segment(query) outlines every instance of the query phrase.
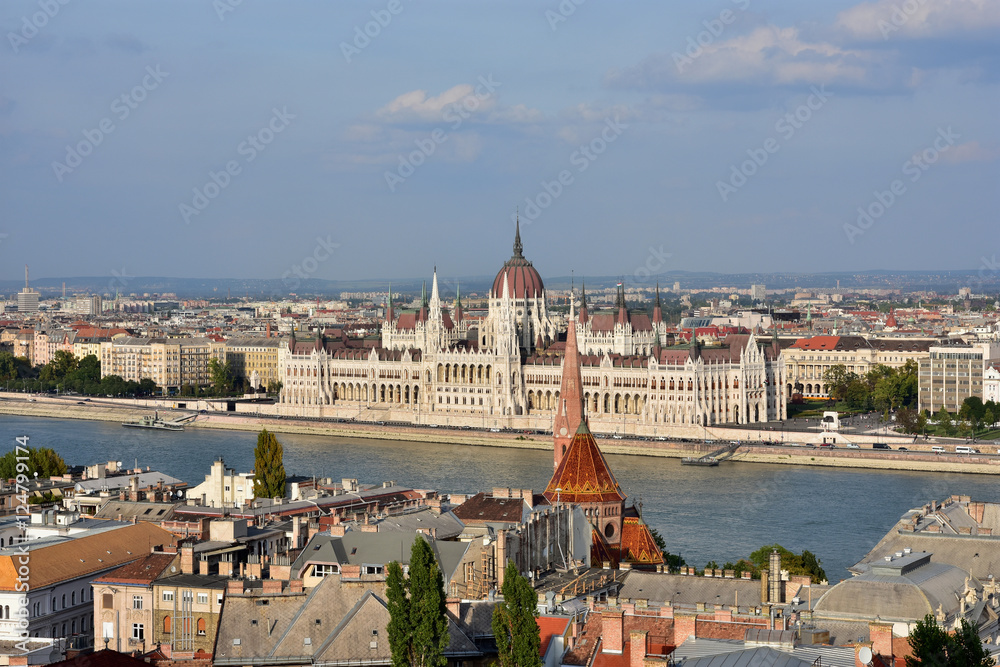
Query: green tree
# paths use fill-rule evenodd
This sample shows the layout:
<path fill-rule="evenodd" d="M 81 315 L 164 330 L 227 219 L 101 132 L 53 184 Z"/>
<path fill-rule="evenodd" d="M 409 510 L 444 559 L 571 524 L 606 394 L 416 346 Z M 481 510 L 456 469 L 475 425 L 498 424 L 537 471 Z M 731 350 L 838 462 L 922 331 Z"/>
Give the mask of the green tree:
<path fill-rule="evenodd" d="M 256 497 L 263 498 L 284 498 L 286 475 L 283 463 L 283 447 L 272 432 L 262 429 L 259 434 L 255 452 L 255 463 L 254 492 Z"/>
<path fill-rule="evenodd" d="M 823 380 L 827 387 L 827 393 L 834 400 L 841 401 L 846 399 L 847 389 L 851 382 L 858 377 L 856 374 L 848 371 L 846 365 L 842 364 L 838 364 L 832 366 L 825 371 L 823 375 Z"/>
<path fill-rule="evenodd" d="M 410 658 L 409 646 L 412 629 L 410 625 L 410 613 L 409 600 L 407 596 L 407 582 L 404 576 L 402 568 L 398 562 L 394 561 L 387 565 L 387 607 L 390 615 L 390 619 L 387 629 L 393 667 L 408 667 Z"/>
<path fill-rule="evenodd" d="M 504 574 L 504 582 L 501 589 L 503 599 L 494 606 L 492 628 L 498 650 L 498 664 L 502 667 L 537 667 L 541 666 L 540 647 L 540 630 L 536 620 L 537 616 L 537 596 L 528 579 L 521 575 L 513 561 L 508 561 Z"/>
<path fill-rule="evenodd" d="M 424 536 L 417 536 L 411 548 L 408 577 L 404 578 L 399 562 L 390 563 L 387 575 L 387 605 L 390 615 L 388 630 L 393 667 L 444 667 L 447 662 L 444 653 L 449 641 L 443 577 L 432 550 Z"/>
<path fill-rule="evenodd" d="M 975 625 L 963 619 L 955 633 L 951 635 L 938 624 L 932 615 L 926 615 L 916 626 L 909 636 L 909 642 L 913 655 L 905 658 L 906 667 L 930 666 L 937 667 L 987 667 L 993 664 L 980 639 Z"/>
<path fill-rule="evenodd" d="M 10 352 L 4 351 L 0 351 L 0 381 L 6 382 L 17 378 L 17 364 L 14 357 Z"/>
<path fill-rule="evenodd" d="M 921 429 L 918 427 L 919 417 L 916 411 L 908 408 L 900 408 L 896 414 L 896 424 L 903 432 L 912 434 L 919 433 Z"/>
<path fill-rule="evenodd" d="M 63 475 L 67 469 L 67 465 L 61 456 L 50 448 L 36 448 L 27 446 L 27 461 L 17 462 L 18 456 L 24 457 L 23 451 L 20 455 L 14 450 L 8 451 L 4 456 L 0 457 L 0 479 L 15 479 L 19 473 L 25 475 L 32 480 L 36 472 L 40 479 L 56 475 Z M 18 463 L 22 463 L 22 469 L 18 470 Z"/>
<path fill-rule="evenodd" d="M 806 549 L 800 554 L 796 554 L 778 544 L 764 546 L 750 554 L 749 560 L 758 573 L 768 570 L 770 555 L 773 550 L 777 550 L 781 557 L 781 568 L 793 575 L 809 576 L 813 583 L 818 583 L 827 579 L 825 572 L 821 566 L 821 561 L 813 554 Z"/>
<path fill-rule="evenodd" d="M 211 358 L 208 363 L 209 372 L 212 384 L 215 389 L 216 395 L 223 396 L 231 392 L 234 384 L 234 374 L 231 359 L 223 363 L 216 358 Z"/>
<path fill-rule="evenodd" d="M 943 405 L 935 415 L 935 420 L 937 423 L 939 434 L 950 435 L 954 434 L 955 428 L 951 415 Z"/>

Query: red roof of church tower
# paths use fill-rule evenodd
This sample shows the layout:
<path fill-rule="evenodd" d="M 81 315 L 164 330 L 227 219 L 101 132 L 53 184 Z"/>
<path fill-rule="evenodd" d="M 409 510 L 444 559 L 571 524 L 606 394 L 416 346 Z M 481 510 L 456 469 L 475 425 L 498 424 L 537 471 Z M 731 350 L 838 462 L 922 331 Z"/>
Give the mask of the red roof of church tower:
<path fill-rule="evenodd" d="M 566 345 L 563 364 L 560 394 L 553 426 L 554 444 L 554 467 L 558 468 L 563 457 L 568 450 L 583 418 L 582 383 L 577 344 L 575 323 L 571 320 L 568 324 Z"/>
<path fill-rule="evenodd" d="M 575 503 L 624 502 L 625 498 L 607 462 L 598 446 L 585 421 L 581 421 L 578 429 L 568 449 L 550 481 L 543 495 L 551 501 Z"/>

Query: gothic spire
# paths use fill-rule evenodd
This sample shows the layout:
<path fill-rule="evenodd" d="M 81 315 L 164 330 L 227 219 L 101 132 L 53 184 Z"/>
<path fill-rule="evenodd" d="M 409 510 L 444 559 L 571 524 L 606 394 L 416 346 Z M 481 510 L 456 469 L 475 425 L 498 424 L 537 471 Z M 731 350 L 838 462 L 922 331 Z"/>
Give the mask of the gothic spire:
<path fill-rule="evenodd" d="M 522 255 L 523 248 L 520 235 L 519 226 L 519 213 L 516 220 L 516 230 L 514 243 L 513 247 L 514 257 L 523 258 L 523 253 Z"/>

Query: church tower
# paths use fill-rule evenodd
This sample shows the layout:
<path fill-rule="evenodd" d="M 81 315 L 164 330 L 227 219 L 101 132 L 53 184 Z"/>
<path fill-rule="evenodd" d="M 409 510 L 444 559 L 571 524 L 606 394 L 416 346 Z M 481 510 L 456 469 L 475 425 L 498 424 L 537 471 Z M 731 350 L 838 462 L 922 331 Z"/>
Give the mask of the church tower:
<path fill-rule="evenodd" d="M 558 468 L 561 461 L 569 447 L 580 424 L 584 419 L 581 372 L 580 370 L 575 323 L 571 318 L 568 324 L 567 339 L 563 364 L 560 394 L 553 426 L 554 444 L 554 467 Z"/>

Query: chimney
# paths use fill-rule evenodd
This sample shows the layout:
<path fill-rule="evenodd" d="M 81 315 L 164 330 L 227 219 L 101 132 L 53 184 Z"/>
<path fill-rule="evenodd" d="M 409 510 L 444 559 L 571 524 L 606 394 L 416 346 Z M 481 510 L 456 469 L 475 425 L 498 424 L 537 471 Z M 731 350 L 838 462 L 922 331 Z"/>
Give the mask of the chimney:
<path fill-rule="evenodd" d="M 189 544 L 186 544 L 181 547 L 180 554 L 180 558 L 181 572 L 184 574 L 194 574 L 195 572 L 193 550 L 193 545 Z"/>
<path fill-rule="evenodd" d="M 623 651 L 623 612 L 619 610 L 613 611 L 603 611 L 601 615 L 602 621 L 602 653 L 608 653 L 621 654 Z"/>
<path fill-rule="evenodd" d="M 310 522 L 308 525 L 308 540 L 312 540 L 313 537 L 320 532 L 320 525 L 316 522 Z"/>
<path fill-rule="evenodd" d="M 629 635 L 630 649 L 629 667 L 644 667 L 647 650 L 647 631 L 632 630 Z"/>
<path fill-rule="evenodd" d="M 674 619 L 674 645 L 679 646 L 690 637 L 695 637 L 696 633 L 697 613 L 682 613 L 675 610 Z"/>
<path fill-rule="evenodd" d="M 282 580 L 267 579 L 262 581 L 262 595 L 279 595 L 282 591 Z"/>
<path fill-rule="evenodd" d="M 872 650 L 875 654 L 888 658 L 891 665 L 893 655 L 892 644 L 892 625 L 887 623 L 870 622 L 869 625 L 870 636 L 872 643 Z"/>
<path fill-rule="evenodd" d="M 774 604 L 778 604 L 784 601 L 783 586 L 781 579 L 781 558 L 780 554 L 777 550 L 773 550 L 769 557 L 769 571 L 768 584 L 769 588 L 767 602 Z"/>
<path fill-rule="evenodd" d="M 446 598 L 446 610 L 456 622 L 460 617 L 460 608 L 461 602 L 460 598 Z"/>
<path fill-rule="evenodd" d="M 855 667 L 867 667 L 873 663 L 871 656 L 874 652 L 871 643 L 860 643 L 855 646 Z M 867 653 L 869 655 L 862 655 L 863 652 Z M 867 661 L 863 660 L 864 657 Z"/>
<path fill-rule="evenodd" d="M 210 563 L 208 559 L 203 558 L 199 560 L 199 575 L 210 575 Z"/>
<path fill-rule="evenodd" d="M 232 580 L 227 582 L 227 586 L 226 595 L 242 595 L 243 591 L 243 580 Z M 231 568 L 231 562 L 230 565 Z"/>
<path fill-rule="evenodd" d="M 295 515 L 292 520 L 292 548 L 297 549 L 302 546 L 300 542 L 301 538 L 301 517 Z"/>
<path fill-rule="evenodd" d="M 289 593 L 303 593 L 304 587 L 303 580 L 299 579 L 294 579 L 289 581 Z"/>

